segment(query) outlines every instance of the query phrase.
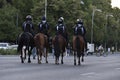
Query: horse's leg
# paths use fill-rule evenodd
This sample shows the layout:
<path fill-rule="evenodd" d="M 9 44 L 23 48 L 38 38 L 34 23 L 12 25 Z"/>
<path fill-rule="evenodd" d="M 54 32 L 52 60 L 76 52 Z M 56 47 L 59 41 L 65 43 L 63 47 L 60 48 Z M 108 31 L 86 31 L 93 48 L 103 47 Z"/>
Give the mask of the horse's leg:
<path fill-rule="evenodd" d="M 37 56 L 38 64 L 40 63 L 39 60 L 39 52 L 38 48 L 36 48 L 37 52 Z"/>
<path fill-rule="evenodd" d="M 26 59 L 26 50 L 27 52 L 26 48 L 24 51 L 25 55 L 24 59 Z"/>
<path fill-rule="evenodd" d="M 76 52 L 74 50 L 74 65 L 76 65 Z"/>
<path fill-rule="evenodd" d="M 54 52 L 55 60 L 55 64 L 57 64 L 57 56 L 55 48 L 54 50 L 55 54 Z"/>
<path fill-rule="evenodd" d="M 24 55 L 23 58 L 25 61 L 26 57 L 26 49 L 23 48 L 23 51 L 22 51 Z"/>
<path fill-rule="evenodd" d="M 27 51 L 28 49 L 28 63 L 31 63 L 31 58 L 30 60 L 31 52 L 31 48 L 30 50 L 28 46 Z"/>
<path fill-rule="evenodd" d="M 24 45 L 21 50 L 22 50 L 23 60 L 27 59 L 26 58 L 26 49 Z"/>
<path fill-rule="evenodd" d="M 63 51 L 61 54 L 61 64 L 63 64 Z"/>
<path fill-rule="evenodd" d="M 24 62 L 26 58 L 26 49 L 23 49 L 22 52 L 22 58 Z"/>
<path fill-rule="evenodd" d="M 77 51 L 78 63 L 78 65 L 81 65 L 80 59 L 81 55 L 81 52 L 79 51 Z"/>
<path fill-rule="evenodd" d="M 57 57 L 55 55 L 55 64 L 57 64 Z"/>
<path fill-rule="evenodd" d="M 46 48 L 45 56 L 46 62 L 47 64 L 48 62 L 47 58 L 48 56 L 48 49 Z"/>
<path fill-rule="evenodd" d="M 44 52 L 45 51 L 39 50 L 40 54 L 40 65 L 42 60 L 42 56 Z"/>
<path fill-rule="evenodd" d="M 59 55 L 57 58 L 57 64 L 59 64 Z"/>
<path fill-rule="evenodd" d="M 84 62 L 84 52 L 82 52 L 82 56 L 81 54 L 82 58 L 82 60 L 80 61 Z"/>
<path fill-rule="evenodd" d="M 59 56 L 55 55 L 55 64 L 59 64 Z"/>
<path fill-rule="evenodd" d="M 39 63 L 39 54 L 37 54 L 37 55 L 38 65 Z"/>
<path fill-rule="evenodd" d="M 28 63 L 31 63 L 30 57 L 31 55 L 31 53 L 28 49 Z"/>
<path fill-rule="evenodd" d="M 80 60 L 80 56 L 78 56 L 78 65 L 81 65 Z"/>
<path fill-rule="evenodd" d="M 58 52 L 56 50 L 54 56 L 55 54 L 55 64 L 59 64 L 59 56 L 60 56 Z"/>
<path fill-rule="evenodd" d="M 23 53 L 21 49 L 20 51 L 20 55 L 21 53 L 20 59 L 21 57 L 21 63 L 24 63 L 23 57 Z"/>

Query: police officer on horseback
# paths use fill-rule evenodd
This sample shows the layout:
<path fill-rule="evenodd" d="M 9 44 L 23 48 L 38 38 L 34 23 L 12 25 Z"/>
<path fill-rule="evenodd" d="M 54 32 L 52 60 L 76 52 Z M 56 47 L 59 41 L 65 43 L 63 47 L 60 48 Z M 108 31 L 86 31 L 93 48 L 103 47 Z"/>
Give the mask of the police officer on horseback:
<path fill-rule="evenodd" d="M 84 27 L 82 19 L 77 19 L 77 22 L 74 28 L 74 35 L 77 36 L 75 35 L 79 35 L 83 36 L 85 43 L 85 51 L 87 51 L 87 42 L 85 37 L 86 31 L 85 27 Z"/>
<path fill-rule="evenodd" d="M 32 21 L 32 16 L 31 15 L 27 15 L 26 18 L 26 19 L 22 26 L 22 30 L 25 32 L 29 32 L 30 33 L 34 36 L 34 27 Z"/>
<path fill-rule="evenodd" d="M 48 42 L 50 46 L 50 36 L 49 32 L 50 28 L 49 30 L 49 25 L 47 21 L 45 16 L 42 16 L 41 22 L 39 23 L 38 28 L 40 33 L 42 33 L 48 37 Z"/>
<path fill-rule="evenodd" d="M 68 46 L 68 37 L 65 25 L 64 24 L 64 19 L 65 18 L 61 17 L 58 19 L 58 23 L 56 27 L 56 35 L 61 34 L 66 40 Z"/>
<path fill-rule="evenodd" d="M 41 21 L 38 26 L 39 30 L 39 32 L 44 34 L 48 36 L 49 38 L 49 31 L 48 33 L 49 29 L 49 25 L 47 21 L 46 22 L 46 18 L 47 17 L 43 16 Z"/>

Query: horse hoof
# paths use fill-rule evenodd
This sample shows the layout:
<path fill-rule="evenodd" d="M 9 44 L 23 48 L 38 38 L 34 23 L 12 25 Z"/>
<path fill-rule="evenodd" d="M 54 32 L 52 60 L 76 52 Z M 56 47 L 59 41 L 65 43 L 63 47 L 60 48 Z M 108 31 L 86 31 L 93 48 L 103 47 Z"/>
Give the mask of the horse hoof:
<path fill-rule="evenodd" d="M 62 60 L 61 64 L 64 64 Z"/>
<path fill-rule="evenodd" d="M 45 62 L 48 63 L 48 61 Z"/>
<path fill-rule="evenodd" d="M 28 61 L 28 63 L 31 63 L 31 61 Z"/>
<path fill-rule="evenodd" d="M 76 63 L 73 64 L 76 65 Z"/>
<path fill-rule="evenodd" d="M 82 59 L 82 62 L 84 62 L 84 59 Z"/>
<path fill-rule="evenodd" d="M 81 65 L 79 62 L 78 65 Z"/>
<path fill-rule="evenodd" d="M 24 63 L 24 61 L 21 61 L 21 63 Z"/>

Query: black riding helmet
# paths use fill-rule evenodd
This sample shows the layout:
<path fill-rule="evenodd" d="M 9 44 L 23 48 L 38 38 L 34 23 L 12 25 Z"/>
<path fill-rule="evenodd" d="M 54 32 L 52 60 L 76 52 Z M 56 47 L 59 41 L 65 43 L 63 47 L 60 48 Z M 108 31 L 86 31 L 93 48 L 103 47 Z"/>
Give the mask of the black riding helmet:
<path fill-rule="evenodd" d="M 43 24 L 46 23 L 46 17 L 44 15 L 42 18 L 42 22 Z"/>
<path fill-rule="evenodd" d="M 65 18 L 61 17 L 58 19 L 58 23 L 63 23 L 64 19 Z"/>
<path fill-rule="evenodd" d="M 79 24 L 83 24 L 83 23 L 82 19 L 77 19 L 77 23 Z"/>
<path fill-rule="evenodd" d="M 42 16 L 42 21 L 46 20 L 46 17 L 44 16 Z"/>
<path fill-rule="evenodd" d="M 31 15 L 27 15 L 26 18 L 26 22 L 28 20 L 32 21 L 32 16 Z"/>

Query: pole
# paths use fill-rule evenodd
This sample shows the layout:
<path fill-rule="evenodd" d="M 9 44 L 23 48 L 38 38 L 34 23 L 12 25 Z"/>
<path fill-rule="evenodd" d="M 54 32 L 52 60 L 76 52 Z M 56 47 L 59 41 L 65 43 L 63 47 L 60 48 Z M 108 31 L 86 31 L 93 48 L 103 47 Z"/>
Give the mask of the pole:
<path fill-rule="evenodd" d="M 108 15 L 106 15 L 106 20 L 105 31 L 105 53 L 107 50 L 107 46 L 106 48 L 107 42 L 107 27 Z"/>
<path fill-rule="evenodd" d="M 94 20 L 94 16 L 95 10 L 93 8 L 92 17 L 92 23 L 91 34 L 91 45 L 93 42 L 93 30 Z"/>
<path fill-rule="evenodd" d="M 93 30 L 94 21 L 94 17 L 95 11 L 103 12 L 99 9 L 93 8 L 92 17 L 92 22 L 91 35 L 91 45 L 93 42 L 93 34 L 94 28 Z"/>
<path fill-rule="evenodd" d="M 47 0 L 45 0 L 45 17 L 47 17 Z"/>
<path fill-rule="evenodd" d="M 108 41 L 107 42 L 108 37 L 107 30 L 108 24 L 109 16 L 112 17 L 114 16 L 110 14 L 108 14 L 106 15 L 106 19 L 105 32 L 105 51 L 107 51 L 107 43 Z"/>

